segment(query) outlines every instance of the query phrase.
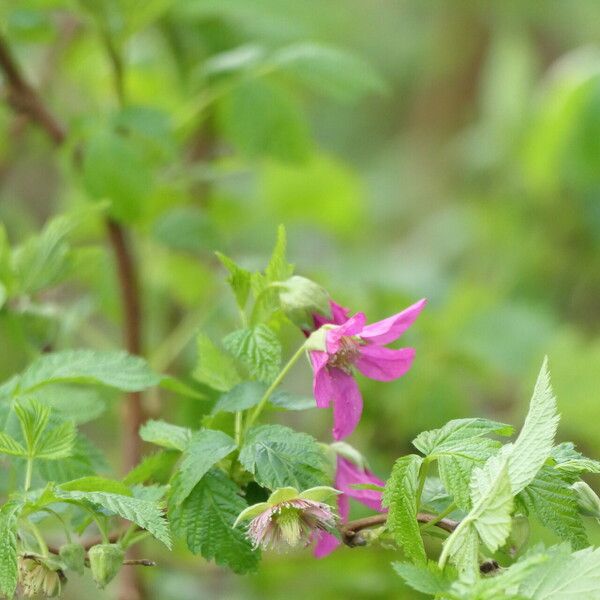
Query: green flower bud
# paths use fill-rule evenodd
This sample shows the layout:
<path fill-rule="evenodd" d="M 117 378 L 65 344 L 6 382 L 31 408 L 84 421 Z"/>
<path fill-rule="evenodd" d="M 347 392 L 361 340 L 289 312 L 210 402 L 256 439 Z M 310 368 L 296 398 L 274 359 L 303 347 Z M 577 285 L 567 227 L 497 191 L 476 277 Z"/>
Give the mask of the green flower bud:
<path fill-rule="evenodd" d="M 59 554 L 67 569 L 75 572 L 81 575 L 84 573 L 85 557 L 85 549 L 80 544 L 74 543 L 67 543 L 60 548 Z"/>
<path fill-rule="evenodd" d="M 593 489 L 584 481 L 577 481 L 571 486 L 576 495 L 576 499 L 579 510 L 583 515 L 598 518 L 600 518 L 600 499 Z"/>
<path fill-rule="evenodd" d="M 113 580 L 120 570 L 124 559 L 124 551 L 119 545 L 113 544 L 102 544 L 91 547 L 88 553 L 91 571 L 94 580 L 100 589 L 103 589 L 109 582 Z"/>
<path fill-rule="evenodd" d="M 353 463 L 361 469 L 364 470 L 368 467 L 365 457 L 356 449 L 348 443 L 341 441 L 330 443 L 331 449 L 338 455 Z"/>
<path fill-rule="evenodd" d="M 329 296 L 325 289 L 309 279 L 299 276 L 293 276 L 278 285 L 280 302 L 283 310 L 290 320 L 303 329 L 308 330 L 312 330 L 314 326 L 312 315 L 315 313 L 326 315 L 330 315 Z"/>

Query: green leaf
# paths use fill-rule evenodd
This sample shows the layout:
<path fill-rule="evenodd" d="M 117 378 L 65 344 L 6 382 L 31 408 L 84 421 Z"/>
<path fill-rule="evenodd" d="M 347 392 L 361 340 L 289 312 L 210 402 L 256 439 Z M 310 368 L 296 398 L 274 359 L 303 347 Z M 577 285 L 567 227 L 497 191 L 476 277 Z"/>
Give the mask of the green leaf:
<path fill-rule="evenodd" d="M 125 223 L 134 223 L 142 216 L 144 202 L 152 189 L 152 173 L 149 168 L 140 144 L 136 142 L 134 138 L 103 130 L 92 136 L 86 143 L 83 161 L 83 182 L 88 195 L 95 200 L 111 200 L 109 212 L 114 218 Z"/>
<path fill-rule="evenodd" d="M 353 54 L 339 49 L 309 42 L 295 44 L 282 49 L 275 53 L 272 60 L 279 68 L 310 88 L 335 100 L 345 102 L 355 101 L 369 93 L 382 93 L 385 89 L 385 84 L 377 72 L 365 61 Z"/>
<path fill-rule="evenodd" d="M 48 423 L 50 415 L 50 411 L 49 407 L 45 406 L 34 400 L 32 400 L 22 403 L 14 404 L 14 411 L 18 418 L 29 455 L 32 456 L 36 453 L 37 448 L 43 433 Z"/>
<path fill-rule="evenodd" d="M 528 413 L 523 427 L 514 444 L 506 445 L 502 450 L 503 455 L 508 457 L 508 469 L 513 491 L 515 495 L 527 486 L 534 478 L 549 456 L 553 446 L 555 435 L 559 420 L 556 401 L 551 385 L 547 358 L 545 358 L 535 386 Z"/>
<path fill-rule="evenodd" d="M 474 468 L 479 464 L 479 461 L 475 461 L 469 458 L 464 458 L 460 456 L 448 455 L 441 455 L 438 460 L 438 469 L 440 478 L 449 494 L 452 495 L 454 501 L 458 507 L 464 510 L 469 510 L 472 506 L 469 486 Z M 488 457 L 494 453 L 490 452 Z"/>
<path fill-rule="evenodd" d="M 161 450 L 147 456 L 123 478 L 123 483 L 130 485 L 142 484 L 148 482 L 165 483 L 169 480 L 175 464 L 180 456 L 179 452 L 168 450 Z"/>
<path fill-rule="evenodd" d="M 467 443 L 492 433 L 499 435 L 507 436 L 512 434 L 513 428 L 509 425 L 481 418 L 467 418 L 449 421 L 442 428 L 421 433 L 412 441 L 413 445 L 425 455 L 434 456 L 445 454 L 461 454 Z M 480 458 L 477 453 L 474 458 Z M 472 454 L 467 454 L 468 458 Z"/>
<path fill-rule="evenodd" d="M 264 324 L 260 324 L 254 327 L 235 331 L 224 338 L 223 342 L 227 350 L 243 362 L 252 376 L 262 382 L 269 383 L 276 377 L 280 369 L 282 349 L 276 334 Z"/>
<path fill-rule="evenodd" d="M 238 446 L 231 437 L 220 431 L 208 429 L 203 429 L 194 433 L 185 451 L 175 479 L 172 485 L 172 493 L 171 500 L 176 505 L 181 504 L 190 494 L 196 485 L 209 470 L 214 465 L 233 451 Z"/>
<path fill-rule="evenodd" d="M 546 550 L 549 559 L 533 571 L 525 582 L 520 586 L 519 591 L 527 598 L 534 600 L 594 600 L 600 598 L 600 548 L 587 548 L 571 554 L 568 548 L 563 545 Z"/>
<path fill-rule="evenodd" d="M 27 457 L 27 450 L 16 440 L 6 433 L 0 432 L 0 453 L 14 456 Z"/>
<path fill-rule="evenodd" d="M 473 508 L 445 541 L 439 565 L 444 566 L 447 559 L 451 558 L 458 569 L 470 578 L 478 574 L 478 535 L 492 553 L 503 544 L 510 533 L 513 499 L 506 458 L 499 465 L 493 464 L 474 471 L 471 484 Z M 497 463 L 497 457 L 492 457 L 487 463 Z"/>
<path fill-rule="evenodd" d="M 87 423 L 101 416 L 106 411 L 106 400 L 110 395 L 110 391 L 103 388 L 72 384 L 54 384 L 44 387 L 43 403 L 52 409 L 52 413 L 66 420 L 72 420 L 77 424 Z"/>
<path fill-rule="evenodd" d="M 383 496 L 383 505 L 389 509 L 387 523 L 388 528 L 396 540 L 402 547 L 406 556 L 415 562 L 426 562 L 427 559 L 417 520 L 417 499 L 416 494 L 420 469 L 423 459 L 419 456 L 411 454 L 400 458 L 395 462 L 391 475 L 386 484 Z"/>
<path fill-rule="evenodd" d="M 72 454 L 77 432 L 73 422 L 69 421 L 65 421 L 48 428 L 42 436 L 35 450 L 35 457 L 39 459 L 54 460 L 68 458 Z"/>
<path fill-rule="evenodd" d="M 165 448 L 184 451 L 187 447 L 191 438 L 192 433 L 190 429 L 171 424 L 161 420 L 149 420 L 140 429 L 139 435 L 145 441 Z"/>
<path fill-rule="evenodd" d="M 132 496 L 130 488 L 122 482 L 97 476 L 87 476 L 63 483 L 59 486 L 61 490 L 68 491 L 99 492 L 104 492 L 126 496 Z"/>
<path fill-rule="evenodd" d="M 258 404 L 267 389 L 265 385 L 259 382 L 247 381 L 239 384 L 232 389 L 221 396 L 218 400 L 213 409 L 213 414 L 221 412 L 235 412 L 245 410 Z"/>
<path fill-rule="evenodd" d="M 159 377 L 151 371 L 144 359 L 119 351 L 70 350 L 53 353 L 45 354 L 33 362 L 21 375 L 14 395 L 20 394 L 25 395 L 51 384 L 58 383 L 81 383 L 99 385 L 111 387 L 124 391 L 141 391 L 159 383 Z"/>
<path fill-rule="evenodd" d="M 71 265 L 70 261 L 71 257 L 67 236 L 75 226 L 80 219 L 68 216 L 60 216 L 50 221 L 39 235 L 32 237 L 13 251 L 12 259 L 14 271 L 16 272 L 20 293 L 31 294 L 59 283 L 67 273 Z"/>
<path fill-rule="evenodd" d="M 286 280 L 291 277 L 294 271 L 294 265 L 287 262 L 286 254 L 287 252 L 287 237 L 285 227 L 279 224 L 277 231 L 277 239 L 268 265 L 265 270 L 265 278 L 268 283 L 281 282 Z"/>
<path fill-rule="evenodd" d="M 283 487 L 290 486 L 302 491 L 328 482 L 326 471 L 325 457 L 320 447 L 314 438 L 304 433 L 299 433 L 280 425 L 262 425 L 251 429 L 246 437 L 245 443 L 239 455 L 240 462 L 245 469 L 254 475 L 256 480 L 259 484 L 272 490 Z"/>
<path fill-rule="evenodd" d="M 536 514 L 541 524 L 550 529 L 563 540 L 569 541 L 574 549 L 580 549 L 588 545 L 587 535 L 577 505 L 577 501 L 575 493 L 568 483 L 563 480 L 560 472 L 551 467 L 544 466 L 537 474 L 533 481 L 519 494 L 528 509 Z"/>
<path fill-rule="evenodd" d="M 171 541 L 168 526 L 159 503 L 138 499 L 123 495 L 104 492 L 66 491 L 58 489 L 55 494 L 60 499 L 78 502 L 89 502 L 113 513 L 137 525 L 150 533 L 169 548 L 171 547 Z"/>
<path fill-rule="evenodd" d="M 316 408 L 315 398 L 311 396 L 294 394 L 283 390 L 278 390 L 272 394 L 269 401 L 275 407 L 281 409 L 298 411 Z"/>
<path fill-rule="evenodd" d="M 212 341 L 204 334 L 199 334 L 197 338 L 197 344 L 198 360 L 196 368 L 193 375 L 195 379 L 217 390 L 225 392 L 231 389 L 240 382 L 240 377 L 230 356 L 226 354 L 214 345 Z"/>
<path fill-rule="evenodd" d="M 442 594 L 448 590 L 452 581 L 451 570 L 443 571 L 433 562 L 428 562 L 427 565 L 418 565 L 410 563 L 402 563 L 396 562 L 391 564 L 396 572 L 404 581 L 411 588 L 421 593 L 433 595 Z"/>
<path fill-rule="evenodd" d="M 240 267 L 230 258 L 219 252 L 215 252 L 221 262 L 227 269 L 229 273 L 227 280 L 235 296 L 238 307 L 242 310 L 244 310 L 249 296 L 251 283 L 251 273 L 248 271 Z"/>
<path fill-rule="evenodd" d="M 263 79 L 246 79 L 234 87 L 219 105 L 219 121 L 225 135 L 238 149 L 242 154 L 249 158 L 268 156 L 281 160 L 292 162 L 303 161 L 308 157 L 310 149 L 310 140 L 307 123 L 301 110 L 294 99 L 283 88 L 271 84 Z"/>
<path fill-rule="evenodd" d="M 227 566 L 237 573 L 244 573 L 256 570 L 261 554 L 253 549 L 244 531 L 233 527 L 237 517 L 247 506 L 246 502 L 239 496 L 240 490 L 223 472 L 217 469 L 212 469 L 202 478 L 182 505 L 171 512 L 170 517 L 176 535 L 186 540 L 189 549 L 196 554 L 201 554 L 206 560 L 213 560 L 220 565 Z"/>
<path fill-rule="evenodd" d="M 555 468 L 566 476 L 569 475 L 578 475 L 582 473 L 592 473 L 596 474 L 600 473 L 600 461 L 588 458 L 576 450 L 572 442 L 565 442 L 554 447 L 551 452 L 551 456 L 556 462 Z"/>
<path fill-rule="evenodd" d="M 17 514 L 20 508 L 20 504 L 10 503 L 6 503 L 0 510 L 0 594 L 4 595 L 9 598 L 13 598 L 18 582 L 17 541 Z"/>

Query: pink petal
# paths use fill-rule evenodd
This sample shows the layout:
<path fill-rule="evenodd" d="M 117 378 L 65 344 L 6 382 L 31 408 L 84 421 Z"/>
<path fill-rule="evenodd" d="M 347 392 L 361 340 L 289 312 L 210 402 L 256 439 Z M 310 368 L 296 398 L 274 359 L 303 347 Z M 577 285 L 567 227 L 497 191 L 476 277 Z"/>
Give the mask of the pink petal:
<path fill-rule="evenodd" d="M 316 544 L 314 548 L 313 555 L 317 558 L 323 558 L 333 552 L 341 543 L 335 536 L 325 531 L 322 531 L 317 534 L 317 540 Z"/>
<path fill-rule="evenodd" d="M 350 486 L 357 484 L 372 484 L 384 487 L 385 483 L 368 470 L 363 470 L 352 462 L 338 455 L 335 487 L 346 495 L 379 512 L 384 510 L 381 505 L 382 493 L 374 490 L 364 490 L 356 489 Z"/>
<path fill-rule="evenodd" d="M 314 372 L 313 383 L 313 392 L 316 402 L 317 407 L 322 408 L 327 408 L 334 396 L 334 392 L 332 388 L 332 381 L 329 371 L 326 367 L 329 357 L 326 352 L 312 351 L 310 357 Z"/>
<path fill-rule="evenodd" d="M 355 364 L 361 373 L 367 377 L 380 381 L 390 381 L 398 378 L 405 374 L 410 368 L 415 357 L 415 350 L 411 348 L 392 349 L 382 346 L 376 344 L 360 346 L 360 355 Z"/>
<path fill-rule="evenodd" d="M 343 439 L 352 433 L 360 420 L 363 405 L 361 393 L 356 382 L 352 376 L 341 370 L 336 368 L 329 368 L 328 371 L 330 376 L 331 390 L 333 394 L 334 410 L 334 419 L 333 436 L 335 440 Z"/>
<path fill-rule="evenodd" d="M 427 303 L 427 299 L 422 299 L 401 312 L 393 316 L 378 322 L 365 326 L 360 334 L 363 339 L 382 345 L 389 343 L 397 339 L 410 327 Z"/>
<path fill-rule="evenodd" d="M 364 313 L 357 313 L 343 324 L 335 328 L 328 331 L 326 336 L 327 344 L 327 349 L 330 354 L 334 354 L 339 350 L 341 337 L 358 335 L 364 328 L 366 320 Z"/>
<path fill-rule="evenodd" d="M 325 324 L 333 324 L 340 325 L 344 323 L 348 320 L 349 316 L 348 317 L 349 310 L 331 300 L 329 301 L 331 312 L 331 318 L 318 314 L 313 314 L 313 320 L 316 330 Z"/>

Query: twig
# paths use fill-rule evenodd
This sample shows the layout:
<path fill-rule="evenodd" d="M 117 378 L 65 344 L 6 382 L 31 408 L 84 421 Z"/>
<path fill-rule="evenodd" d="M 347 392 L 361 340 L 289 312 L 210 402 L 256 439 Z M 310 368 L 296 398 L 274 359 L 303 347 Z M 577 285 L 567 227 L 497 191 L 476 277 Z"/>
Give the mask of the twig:
<path fill-rule="evenodd" d="M 387 522 L 387 514 L 383 513 L 348 522 L 341 527 L 340 530 L 343 542 L 350 547 L 354 547 L 364 545 L 364 541 L 358 533 L 365 529 L 378 526 L 383 525 Z M 435 526 L 440 528 L 450 533 L 458 526 L 459 522 L 448 518 L 444 518 L 436 521 Z M 420 523 L 428 523 L 434 521 L 438 518 L 437 515 L 426 513 L 417 513 L 417 521 Z"/>
<path fill-rule="evenodd" d="M 55 144 L 60 145 L 66 140 L 66 130 L 46 107 L 35 90 L 27 82 L 22 75 L 4 39 L 0 36 L 0 69 L 4 74 L 7 86 L 7 101 L 17 112 L 24 113 L 44 129 Z"/>

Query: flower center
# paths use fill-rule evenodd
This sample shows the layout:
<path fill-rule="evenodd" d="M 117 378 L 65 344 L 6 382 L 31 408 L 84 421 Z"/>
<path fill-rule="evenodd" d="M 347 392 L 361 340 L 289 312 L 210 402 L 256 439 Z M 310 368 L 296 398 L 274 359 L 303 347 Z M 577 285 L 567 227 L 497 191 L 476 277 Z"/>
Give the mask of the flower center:
<path fill-rule="evenodd" d="M 358 358 L 360 354 L 360 349 L 361 341 L 358 337 L 344 336 L 340 339 L 340 346 L 337 352 L 329 358 L 328 366 L 338 368 L 347 373 L 351 373 L 351 369 Z"/>

